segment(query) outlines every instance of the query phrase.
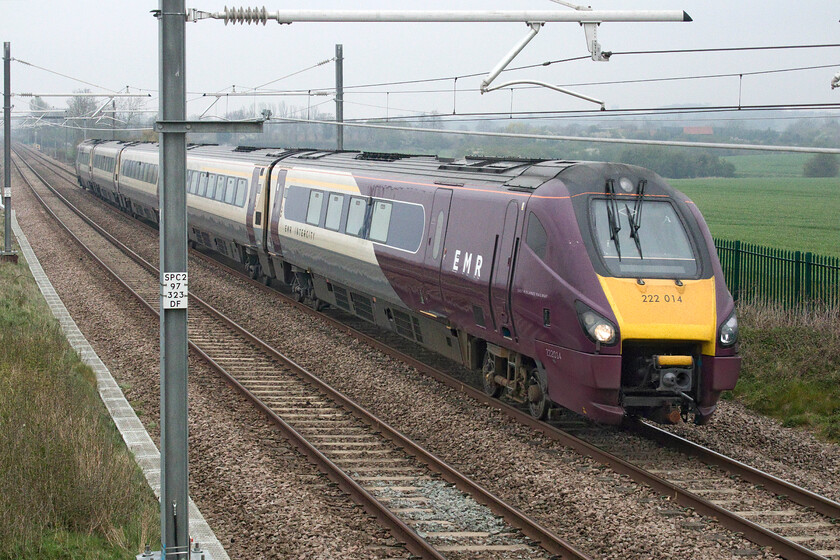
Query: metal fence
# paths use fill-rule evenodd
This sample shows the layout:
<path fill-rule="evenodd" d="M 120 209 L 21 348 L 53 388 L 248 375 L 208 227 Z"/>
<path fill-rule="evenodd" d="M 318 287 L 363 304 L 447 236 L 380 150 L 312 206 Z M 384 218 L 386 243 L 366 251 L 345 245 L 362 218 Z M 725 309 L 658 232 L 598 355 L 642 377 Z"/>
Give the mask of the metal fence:
<path fill-rule="evenodd" d="M 840 305 L 840 259 L 806 252 L 781 250 L 737 241 L 716 239 L 715 243 L 728 287 L 736 301 L 741 300 L 781 304 L 787 308 L 816 303 L 832 307 Z"/>

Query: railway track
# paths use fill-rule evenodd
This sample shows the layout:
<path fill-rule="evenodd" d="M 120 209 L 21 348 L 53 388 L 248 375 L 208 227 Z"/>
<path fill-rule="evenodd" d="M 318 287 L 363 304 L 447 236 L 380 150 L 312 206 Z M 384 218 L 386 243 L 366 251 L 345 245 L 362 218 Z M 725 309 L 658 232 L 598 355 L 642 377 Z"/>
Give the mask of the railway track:
<path fill-rule="evenodd" d="M 629 420 L 618 429 L 595 424 L 572 413 L 553 414 L 549 421 L 539 421 L 530 416 L 524 407 L 490 398 L 483 392 L 477 375 L 471 379 L 458 373 L 454 375 L 429 366 L 422 361 L 397 351 L 377 337 L 359 333 L 359 338 L 441 382 L 507 414 L 512 418 L 636 481 L 652 488 L 678 505 L 716 519 L 725 527 L 743 535 L 755 544 L 772 548 L 779 555 L 789 559 L 825 559 L 840 558 L 840 504 L 815 493 L 642 421 Z M 681 516 L 678 510 L 665 508 L 662 513 L 671 516 Z M 373 332 L 359 321 L 353 322 L 364 331 Z"/>
<path fill-rule="evenodd" d="M 679 505 L 718 519 L 723 525 L 762 546 L 768 546 L 785 558 L 840 558 L 840 507 L 837 503 L 649 425 L 630 422 L 622 432 L 590 424 L 572 414 L 550 423 L 538 422 L 517 408 L 487 397 L 479 388 L 463 378 L 456 378 L 392 348 L 381 341 L 381 333 L 365 334 L 334 318 L 325 317 L 338 328 L 481 402 L 498 409 L 520 422 L 569 447 L 604 464 L 642 484 L 650 486 Z M 296 302 L 289 303 L 310 311 Z M 667 514 L 679 515 L 676 510 Z"/>
<path fill-rule="evenodd" d="M 269 417 L 297 447 L 368 512 L 378 518 L 413 553 L 424 558 L 444 558 L 448 555 L 477 554 L 482 558 L 589 558 L 566 542 L 499 499 L 326 384 L 191 294 L 189 322 L 190 346 Z M 38 182 L 29 180 L 21 167 L 17 169 L 48 212 L 115 278 L 153 313 L 157 313 L 159 294 L 157 270 L 88 219 L 42 179 L 32 167 L 27 167 Z"/>

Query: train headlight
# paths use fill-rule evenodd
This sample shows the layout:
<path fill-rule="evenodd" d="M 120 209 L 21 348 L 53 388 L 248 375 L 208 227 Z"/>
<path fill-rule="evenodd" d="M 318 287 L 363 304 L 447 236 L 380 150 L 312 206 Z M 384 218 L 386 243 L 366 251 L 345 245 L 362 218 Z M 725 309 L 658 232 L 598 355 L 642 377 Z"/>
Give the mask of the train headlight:
<path fill-rule="evenodd" d="M 719 341 L 721 346 L 726 347 L 731 347 L 738 341 L 738 324 L 735 311 L 734 310 L 727 320 L 720 327 Z"/>
<path fill-rule="evenodd" d="M 611 345 L 616 343 L 617 337 L 617 330 L 615 326 L 612 322 L 582 303 L 578 301 L 576 307 L 580 323 L 584 331 L 590 339 L 594 342 L 606 345 Z"/>

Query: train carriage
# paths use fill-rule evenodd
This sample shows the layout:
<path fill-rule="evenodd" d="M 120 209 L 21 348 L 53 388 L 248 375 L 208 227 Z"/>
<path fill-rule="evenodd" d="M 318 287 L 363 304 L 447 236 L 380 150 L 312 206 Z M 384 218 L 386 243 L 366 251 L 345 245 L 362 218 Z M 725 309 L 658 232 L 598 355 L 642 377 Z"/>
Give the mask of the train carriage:
<path fill-rule="evenodd" d="M 92 167 L 91 163 L 93 147 L 99 141 L 95 140 L 87 140 L 78 145 L 77 150 L 77 155 L 75 163 L 75 169 L 79 185 L 84 188 L 88 189 L 92 187 L 91 171 Z"/>
<path fill-rule="evenodd" d="M 317 307 L 330 304 L 375 323 L 479 371 L 487 393 L 507 395 L 528 405 L 533 415 L 543 418 L 554 403 L 602 422 L 617 423 L 628 413 L 670 423 L 691 417 L 700 424 L 710 419 L 722 390 L 733 388 L 741 364 L 737 352 L 737 321 L 708 229 L 693 203 L 651 171 L 622 164 L 482 158 L 451 160 L 434 157 L 313 150 L 280 150 L 202 146 L 188 149 L 187 190 L 190 241 L 217 251 L 240 263 L 253 277 L 288 284 L 299 299 Z M 125 161 L 140 161 L 135 152 L 154 148 L 123 147 Z"/>
<path fill-rule="evenodd" d="M 256 216 L 255 209 L 263 191 L 262 185 L 266 178 L 265 166 L 261 165 L 266 158 L 257 155 L 238 159 L 219 157 L 211 147 L 205 148 L 197 147 L 190 151 L 187 168 L 187 198 L 189 221 L 189 238 L 193 243 L 206 246 L 236 261 L 253 267 L 259 261 L 255 254 L 262 246 L 261 225 L 257 224 L 255 229 L 255 217 L 262 221 L 262 215 Z"/>
<path fill-rule="evenodd" d="M 124 142 L 101 142 L 93 145 L 91 155 L 91 176 L 90 180 L 91 190 L 104 199 L 122 208 L 117 185 L 117 179 L 120 155 L 125 146 Z"/>
<path fill-rule="evenodd" d="M 120 207 L 138 217 L 141 217 L 156 223 L 158 219 L 159 198 L 158 193 L 159 165 L 159 153 L 156 144 L 150 144 L 126 145 L 121 153 L 119 173 L 117 178 Z"/>

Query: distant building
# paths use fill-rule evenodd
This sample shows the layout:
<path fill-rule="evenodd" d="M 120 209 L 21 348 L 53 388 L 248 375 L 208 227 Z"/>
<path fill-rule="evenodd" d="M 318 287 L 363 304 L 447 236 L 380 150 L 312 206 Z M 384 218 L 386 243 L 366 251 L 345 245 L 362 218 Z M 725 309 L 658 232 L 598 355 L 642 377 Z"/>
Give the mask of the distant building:
<path fill-rule="evenodd" d="M 714 135 L 713 127 L 709 126 L 696 126 L 694 127 L 683 127 L 683 134 L 688 135 Z"/>

